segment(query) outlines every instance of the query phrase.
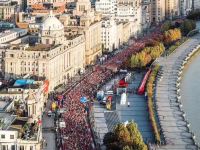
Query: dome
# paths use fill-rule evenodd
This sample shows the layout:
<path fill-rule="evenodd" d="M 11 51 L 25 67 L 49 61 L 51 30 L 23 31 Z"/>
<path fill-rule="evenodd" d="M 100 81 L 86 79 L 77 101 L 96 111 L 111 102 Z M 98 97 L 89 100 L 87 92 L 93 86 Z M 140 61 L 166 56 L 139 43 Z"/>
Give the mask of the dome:
<path fill-rule="evenodd" d="M 64 28 L 63 24 L 52 14 L 52 12 L 51 10 L 49 15 L 42 24 L 42 25 L 41 29 L 44 30 L 51 30 L 51 31 L 55 30 L 55 31 L 59 30 L 63 30 Z"/>

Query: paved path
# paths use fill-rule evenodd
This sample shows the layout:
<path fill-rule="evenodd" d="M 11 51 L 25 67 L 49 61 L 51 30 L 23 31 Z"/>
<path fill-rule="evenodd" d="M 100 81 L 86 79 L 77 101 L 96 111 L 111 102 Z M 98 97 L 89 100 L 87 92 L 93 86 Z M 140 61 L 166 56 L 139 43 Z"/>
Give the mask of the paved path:
<path fill-rule="evenodd" d="M 153 132 L 151 127 L 151 123 L 149 119 L 149 115 L 147 105 L 147 101 L 144 96 L 145 95 L 138 95 L 134 93 L 134 95 L 131 91 L 131 93 L 128 93 L 127 100 L 128 101 L 130 102 L 130 107 L 128 107 L 126 103 L 126 105 L 120 105 L 120 97 L 118 100 L 117 105 L 117 109 L 119 116 L 121 122 L 132 120 L 136 123 L 137 123 L 139 129 L 145 142 L 149 142 L 153 143 L 155 142 L 154 139 Z M 142 81 L 144 74 L 142 73 L 134 73 L 134 80 L 132 79 L 129 84 L 128 89 L 132 89 L 130 90 L 133 91 L 133 89 L 137 89 L 140 84 L 141 80 Z"/>
<path fill-rule="evenodd" d="M 101 105 L 96 102 L 95 101 L 93 109 L 94 119 L 94 128 L 96 135 L 100 141 L 99 141 L 102 145 L 104 136 L 108 131 L 112 131 L 114 126 L 118 123 L 120 122 L 124 122 L 128 120 L 133 120 L 136 122 L 145 142 L 150 142 L 154 143 L 154 138 L 153 133 L 151 128 L 151 124 L 149 118 L 147 107 L 147 102 L 145 99 L 144 95 L 141 96 L 136 94 L 130 93 L 128 95 L 128 100 L 130 103 L 130 107 L 127 107 L 127 103 L 126 105 L 120 105 L 120 96 L 116 96 L 115 104 L 112 104 L 113 106 L 111 111 L 107 111 L 105 107 Z M 128 88 L 133 89 L 137 89 L 143 77 L 144 73 L 135 73 L 134 76 L 135 77 L 134 81 L 131 81 Z M 114 83 L 118 80 L 119 80 L 119 76 L 117 76 L 116 79 L 113 79 L 104 86 L 103 85 L 102 89 L 106 90 L 105 89 L 109 90 Z"/>
<path fill-rule="evenodd" d="M 200 34 L 198 34 L 187 41 L 178 48 L 177 49 L 174 53 L 167 57 L 166 58 L 162 57 L 158 59 L 158 63 L 162 66 L 163 74 L 163 78 L 157 82 L 155 95 L 156 97 L 156 103 L 158 115 L 163 133 L 166 143 L 166 145 L 156 149 L 163 150 L 161 149 L 172 150 L 195 150 L 198 148 L 194 145 L 194 141 L 184 118 L 184 113 L 181 107 L 182 104 L 179 101 L 180 97 L 179 92 L 176 87 L 178 87 L 177 81 L 181 79 L 178 77 L 180 73 L 183 68 L 182 66 L 183 62 L 190 52 L 194 50 L 200 43 Z"/>

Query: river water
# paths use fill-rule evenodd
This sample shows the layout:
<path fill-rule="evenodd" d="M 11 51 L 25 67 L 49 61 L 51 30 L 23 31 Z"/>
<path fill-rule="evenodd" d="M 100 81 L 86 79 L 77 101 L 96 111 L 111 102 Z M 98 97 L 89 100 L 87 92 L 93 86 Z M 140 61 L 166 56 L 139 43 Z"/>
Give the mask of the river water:
<path fill-rule="evenodd" d="M 190 60 L 186 65 L 183 72 L 181 83 L 181 100 L 183 104 L 183 108 L 186 114 L 186 117 L 188 121 L 189 121 L 191 125 L 190 129 L 195 133 L 196 139 L 197 142 L 200 143 L 200 51 L 198 51 Z M 197 27 L 200 31 L 200 21 L 198 22 L 197 23 Z"/>
<path fill-rule="evenodd" d="M 200 52 L 197 52 L 190 60 L 186 66 L 185 66 L 182 77 L 181 86 L 181 99 L 183 106 L 184 112 L 185 110 L 187 120 L 189 121 L 191 125 L 191 129 L 195 134 L 197 142 L 200 143 Z"/>

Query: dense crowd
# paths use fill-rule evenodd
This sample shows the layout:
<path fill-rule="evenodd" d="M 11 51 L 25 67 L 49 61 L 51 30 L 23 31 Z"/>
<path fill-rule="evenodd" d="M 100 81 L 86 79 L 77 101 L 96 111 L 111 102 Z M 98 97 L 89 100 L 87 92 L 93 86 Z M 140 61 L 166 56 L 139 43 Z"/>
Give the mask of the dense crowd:
<path fill-rule="evenodd" d="M 126 59 L 133 54 L 136 53 L 145 47 L 145 42 L 148 40 L 149 36 L 146 37 L 146 38 L 138 40 L 132 45 L 128 48 L 120 52 L 105 62 L 103 65 L 99 66 L 98 65 L 94 66 L 94 71 L 90 74 L 84 77 L 77 85 L 66 92 L 62 95 L 65 95 L 64 106 L 66 109 L 67 107 L 67 112 L 62 115 L 63 118 L 66 124 L 65 128 L 61 129 L 61 133 L 63 140 L 62 145 L 62 149 L 65 150 L 90 150 L 94 149 L 94 144 L 90 128 L 90 126 L 88 123 L 88 116 L 87 118 L 88 112 L 86 109 L 88 104 L 84 104 L 80 102 L 80 98 L 82 97 L 86 97 L 89 101 L 92 101 L 95 97 L 96 92 L 100 85 L 104 83 L 111 78 L 113 74 L 111 70 L 107 68 L 111 67 L 110 66 L 119 68 Z"/>

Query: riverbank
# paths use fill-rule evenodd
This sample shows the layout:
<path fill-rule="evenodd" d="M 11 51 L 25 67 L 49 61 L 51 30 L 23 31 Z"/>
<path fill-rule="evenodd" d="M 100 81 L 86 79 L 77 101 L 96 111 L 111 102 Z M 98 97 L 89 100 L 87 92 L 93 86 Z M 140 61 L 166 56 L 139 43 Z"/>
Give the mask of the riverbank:
<path fill-rule="evenodd" d="M 193 55 L 189 61 L 185 66 L 183 70 L 182 78 L 180 83 L 180 87 L 181 101 L 183 104 L 183 108 L 186 114 L 186 118 L 190 123 L 191 124 L 190 129 L 194 132 L 196 137 L 195 141 L 198 143 L 200 143 L 200 125 L 199 127 L 200 121 L 200 116 L 198 115 L 196 115 L 200 113 L 199 107 L 200 101 L 199 97 L 199 93 L 200 87 L 199 89 L 200 82 L 199 78 L 200 70 L 200 51 L 199 51 Z"/>
<path fill-rule="evenodd" d="M 181 98 L 180 93 L 180 89 L 179 89 L 182 70 L 187 62 L 194 52 L 198 50 L 200 46 L 200 34 L 198 34 L 192 37 L 179 47 L 174 53 L 167 57 L 162 57 L 158 59 L 158 64 L 162 67 L 163 75 L 162 79 L 157 81 L 155 94 L 156 100 L 156 105 L 159 119 L 161 127 L 161 131 L 163 134 L 165 143 L 166 144 L 157 149 L 180 149 L 184 150 L 193 149 L 198 149 L 196 144 L 194 141 L 194 135 L 190 131 L 188 122 L 185 119 L 185 114 L 182 108 L 182 105 L 180 99 Z"/>

